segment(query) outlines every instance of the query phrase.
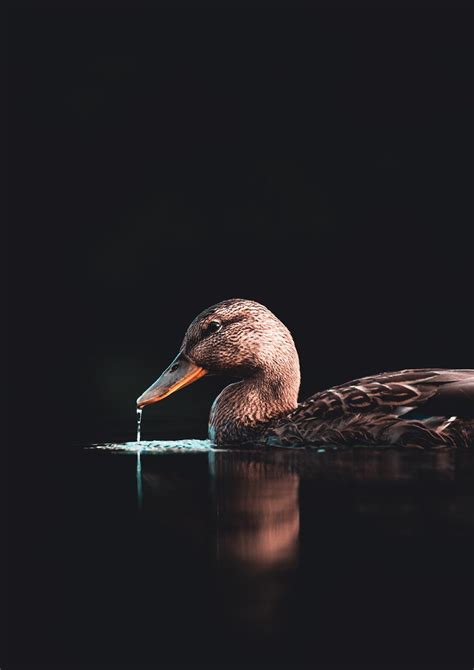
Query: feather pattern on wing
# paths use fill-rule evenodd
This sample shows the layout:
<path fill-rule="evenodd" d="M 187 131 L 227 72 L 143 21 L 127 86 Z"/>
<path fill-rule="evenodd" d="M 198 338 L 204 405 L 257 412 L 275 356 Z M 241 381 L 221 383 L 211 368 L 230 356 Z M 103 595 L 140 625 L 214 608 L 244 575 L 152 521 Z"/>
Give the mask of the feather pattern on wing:
<path fill-rule="evenodd" d="M 474 372 L 470 370 L 412 369 L 396 372 L 389 372 L 359 379 L 315 394 L 304 401 L 285 417 L 277 418 L 267 430 L 265 441 L 269 444 L 293 445 L 298 444 L 392 444 L 423 447 L 457 446 L 468 447 L 472 441 L 474 433 Z M 426 418 L 409 418 L 410 413 L 416 417 L 416 413 L 426 413 Z M 407 413 L 402 416 L 401 408 L 406 408 Z"/>

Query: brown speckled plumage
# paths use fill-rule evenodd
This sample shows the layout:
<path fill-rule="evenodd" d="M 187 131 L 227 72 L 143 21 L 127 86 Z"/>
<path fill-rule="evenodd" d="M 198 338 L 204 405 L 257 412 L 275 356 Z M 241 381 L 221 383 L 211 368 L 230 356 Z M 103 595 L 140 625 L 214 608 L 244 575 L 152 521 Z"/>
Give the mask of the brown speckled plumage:
<path fill-rule="evenodd" d="M 335 444 L 376 444 L 426 448 L 471 446 L 474 439 L 474 370 L 413 369 L 380 374 L 355 380 L 316 394 L 299 404 L 297 400 L 300 382 L 299 358 L 290 332 L 266 307 L 250 300 L 232 299 L 214 305 L 197 316 L 187 330 L 179 354 L 211 374 L 226 374 L 241 380 L 226 387 L 216 399 L 210 412 L 209 433 L 214 443 L 228 446 L 249 442 L 270 445 L 291 446 Z"/>
<path fill-rule="evenodd" d="M 267 427 L 266 435 L 267 441 L 282 444 L 355 444 L 393 444 L 416 447 L 457 446 L 468 447 L 474 440 L 474 370 L 411 369 L 397 372 L 389 372 L 356 380 L 313 395 L 302 403 L 283 420 L 277 420 Z"/>

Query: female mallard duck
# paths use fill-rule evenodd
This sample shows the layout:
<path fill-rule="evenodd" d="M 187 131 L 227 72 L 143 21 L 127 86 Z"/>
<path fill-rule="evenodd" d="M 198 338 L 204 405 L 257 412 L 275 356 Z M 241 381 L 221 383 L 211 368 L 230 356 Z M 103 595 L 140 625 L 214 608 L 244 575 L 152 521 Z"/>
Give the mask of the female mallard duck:
<path fill-rule="evenodd" d="M 384 373 L 357 380 L 317 393 L 298 405 L 300 378 L 299 359 L 292 336 L 285 326 L 272 312 L 257 302 L 241 299 L 230 299 L 208 308 L 194 319 L 186 332 L 179 354 L 154 384 L 137 399 L 138 408 L 161 400 L 207 374 L 228 374 L 241 380 L 226 387 L 214 401 L 209 418 L 209 438 L 217 445 L 239 445 L 246 443 L 289 446 L 294 445 L 354 444 L 430 447 L 450 446 L 467 447 L 474 441 L 474 370 L 414 369 Z"/>

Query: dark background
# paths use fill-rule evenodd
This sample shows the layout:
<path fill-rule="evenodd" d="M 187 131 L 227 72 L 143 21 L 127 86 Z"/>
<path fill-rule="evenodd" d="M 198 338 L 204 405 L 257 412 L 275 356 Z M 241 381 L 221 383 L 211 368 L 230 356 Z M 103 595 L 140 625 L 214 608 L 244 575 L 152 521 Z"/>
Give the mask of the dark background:
<path fill-rule="evenodd" d="M 472 13 L 466 10 L 412 10 L 351 10 L 221 12 L 213 11 L 68 10 L 10 11 L 8 29 L 9 292 L 10 296 L 9 406 L 12 555 L 13 648 L 33 660 L 80 646 L 84 658 L 94 659 L 94 646 L 108 642 L 80 632 L 87 610 L 60 610 L 69 596 L 59 583 L 78 593 L 92 574 L 84 599 L 106 574 L 93 571 L 101 555 L 80 544 L 89 523 L 100 547 L 109 517 L 96 511 L 105 502 L 102 477 L 109 463 L 95 474 L 75 457 L 75 447 L 99 441 L 135 439 L 135 399 L 175 356 L 188 323 L 200 310 L 226 297 L 245 297 L 261 301 L 291 328 L 302 360 L 302 397 L 330 385 L 378 371 L 408 367 L 472 367 L 472 117 Z M 209 407 L 224 380 L 206 379 L 144 412 L 144 437 L 205 437 Z M 451 630 L 444 639 L 447 659 L 465 658 Z M 465 598 L 452 623 L 473 620 Z M 58 626 L 57 650 L 42 648 L 53 626 Z M 63 562 L 64 542 L 78 548 L 78 558 Z M 419 622 L 428 641 L 432 624 Z M 87 503 L 82 487 L 93 488 Z M 114 499 L 125 514 L 117 489 Z M 435 661 L 435 647 L 426 654 Z"/>
<path fill-rule="evenodd" d="M 53 411 L 62 440 L 123 439 L 134 430 L 134 400 L 174 357 L 188 323 L 201 309 L 228 297 L 248 297 L 266 304 L 292 329 L 301 357 L 304 394 L 366 374 L 405 367 L 468 367 L 472 365 L 472 14 L 466 10 L 417 10 L 413 9 L 242 13 L 209 11 L 26 11 L 9 13 L 9 130 L 11 262 L 12 398 L 23 424 L 27 416 L 47 433 Z M 207 379 L 148 411 L 144 431 L 154 418 L 183 417 L 201 435 L 205 434 L 209 406 L 221 382 Z"/>

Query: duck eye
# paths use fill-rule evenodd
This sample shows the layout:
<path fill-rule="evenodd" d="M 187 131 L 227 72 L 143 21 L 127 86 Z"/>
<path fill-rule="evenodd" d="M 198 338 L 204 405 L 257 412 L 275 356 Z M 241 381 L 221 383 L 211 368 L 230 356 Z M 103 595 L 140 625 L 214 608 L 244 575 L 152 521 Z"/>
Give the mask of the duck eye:
<path fill-rule="evenodd" d="M 210 322 L 209 323 L 207 327 L 207 333 L 214 333 L 220 330 L 222 326 L 222 324 L 218 321 L 214 320 Z"/>

